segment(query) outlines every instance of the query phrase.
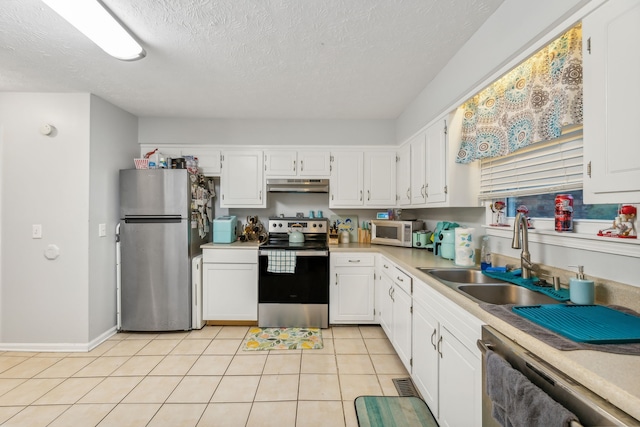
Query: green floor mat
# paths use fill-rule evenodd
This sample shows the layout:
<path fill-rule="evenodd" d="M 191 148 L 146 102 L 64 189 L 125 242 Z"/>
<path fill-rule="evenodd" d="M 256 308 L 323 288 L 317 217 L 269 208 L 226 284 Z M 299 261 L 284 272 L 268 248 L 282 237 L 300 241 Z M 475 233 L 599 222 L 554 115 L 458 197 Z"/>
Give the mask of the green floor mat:
<path fill-rule="evenodd" d="M 424 401 L 417 397 L 375 396 L 360 396 L 355 399 L 355 406 L 359 427 L 384 427 L 395 426 L 399 427 L 403 426 L 412 427 L 438 427 L 438 425 Z"/>

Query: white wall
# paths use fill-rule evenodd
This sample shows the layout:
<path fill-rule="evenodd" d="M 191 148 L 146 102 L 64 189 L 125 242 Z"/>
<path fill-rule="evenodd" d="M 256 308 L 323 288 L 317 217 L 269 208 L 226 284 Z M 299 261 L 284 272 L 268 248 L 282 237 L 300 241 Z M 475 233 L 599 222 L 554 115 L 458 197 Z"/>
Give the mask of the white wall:
<path fill-rule="evenodd" d="M 319 145 L 395 145 L 395 120 L 262 120 L 177 118 L 141 117 L 139 121 L 139 144 L 202 144 L 225 145 L 289 145 L 296 146 Z"/>
<path fill-rule="evenodd" d="M 478 85 L 491 83 L 487 79 L 536 42 L 547 35 L 556 27 L 588 3 L 597 3 L 601 0 L 540 0 L 534 1 L 506 0 L 497 10 L 454 56 L 432 81 L 423 90 L 398 118 L 396 125 L 396 140 L 402 142 L 438 116 L 463 102 Z"/>
<path fill-rule="evenodd" d="M 64 94 L 2 93 L 0 97 L 0 117 L 3 127 L 2 185 L 1 288 L 1 320 L 0 343 L 85 343 L 87 339 L 88 259 L 87 229 L 89 206 L 89 94 Z M 49 244 L 58 245 L 61 254 L 55 261 L 44 258 L 44 251 Z M 43 123 L 53 124 L 57 130 L 52 136 L 44 136 L 38 132 Z M 42 224 L 42 239 L 31 239 L 32 224 Z"/>
<path fill-rule="evenodd" d="M 90 156 L 89 220 L 88 224 L 89 246 L 89 296 L 88 307 L 89 323 L 88 340 L 92 341 L 116 325 L 116 311 L 115 228 L 119 218 L 119 170 L 133 168 L 133 158 L 138 156 L 139 148 L 137 144 L 138 126 L 138 118 L 92 94 L 90 101 L 91 105 L 90 132 L 91 137 Z M 107 233 L 105 237 L 98 237 L 98 224 L 105 224 Z"/>

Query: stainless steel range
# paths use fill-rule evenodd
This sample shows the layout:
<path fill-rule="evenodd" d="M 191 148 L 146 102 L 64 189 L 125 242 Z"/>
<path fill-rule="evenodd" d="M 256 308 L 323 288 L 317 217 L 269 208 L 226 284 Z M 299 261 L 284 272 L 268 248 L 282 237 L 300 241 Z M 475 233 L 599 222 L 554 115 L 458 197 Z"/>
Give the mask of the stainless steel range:
<path fill-rule="evenodd" d="M 259 292 L 258 323 L 260 327 L 328 327 L 329 281 L 328 232 L 328 219 L 279 217 L 268 219 L 268 240 L 259 247 Z M 290 239 L 292 232 L 300 232 L 304 237 L 303 242 L 290 242 L 290 240 L 301 240 L 297 234 L 295 239 Z"/>

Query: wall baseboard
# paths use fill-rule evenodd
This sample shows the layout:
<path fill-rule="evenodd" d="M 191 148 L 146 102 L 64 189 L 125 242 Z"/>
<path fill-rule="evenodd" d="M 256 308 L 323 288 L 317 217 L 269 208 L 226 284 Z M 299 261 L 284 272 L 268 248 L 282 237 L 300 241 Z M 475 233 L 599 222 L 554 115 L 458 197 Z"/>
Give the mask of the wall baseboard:
<path fill-rule="evenodd" d="M 88 352 L 96 347 L 118 332 L 115 326 L 114 327 L 106 331 L 94 339 L 87 343 L 0 343 L 0 351 L 31 352 Z"/>

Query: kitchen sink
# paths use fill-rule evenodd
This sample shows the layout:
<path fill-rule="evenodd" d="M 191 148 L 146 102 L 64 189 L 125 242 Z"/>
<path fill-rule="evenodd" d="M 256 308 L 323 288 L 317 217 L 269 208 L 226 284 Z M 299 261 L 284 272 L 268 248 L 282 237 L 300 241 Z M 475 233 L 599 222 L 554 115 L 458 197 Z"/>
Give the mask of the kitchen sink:
<path fill-rule="evenodd" d="M 423 271 L 432 276 L 440 280 L 444 281 L 469 284 L 500 283 L 505 283 L 501 280 L 492 278 L 483 274 L 480 270 L 468 269 L 439 269 L 419 268 L 419 270 Z"/>
<path fill-rule="evenodd" d="M 446 285 L 467 297 L 472 299 L 480 303 L 486 303 L 502 305 L 507 304 L 526 305 L 549 304 L 559 303 L 558 301 L 544 294 L 497 279 L 492 278 L 483 274 L 481 270 L 460 268 L 456 269 L 445 269 L 419 268 L 419 270 L 424 272 Z"/>
<path fill-rule="evenodd" d="M 458 291 L 468 295 L 477 300 L 482 302 L 501 305 L 506 304 L 526 305 L 553 304 L 558 303 L 558 301 L 544 294 L 527 289 L 523 287 L 511 284 L 483 284 L 481 285 L 461 285 L 457 287 Z"/>

